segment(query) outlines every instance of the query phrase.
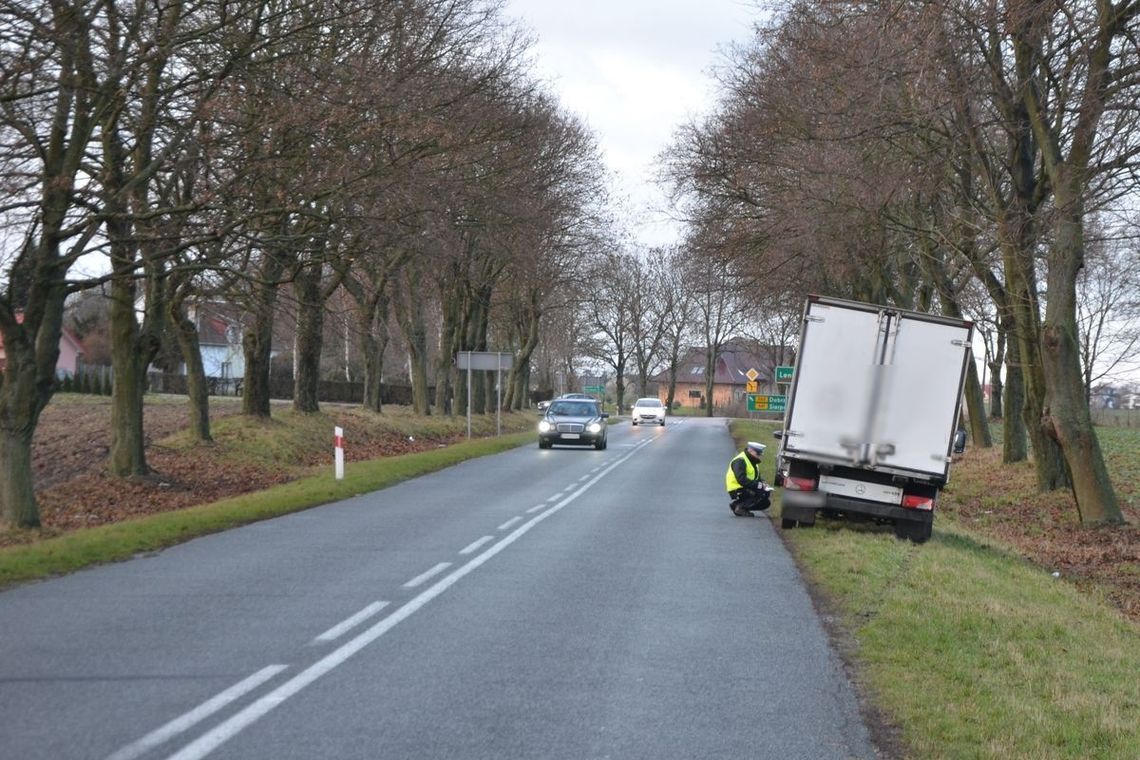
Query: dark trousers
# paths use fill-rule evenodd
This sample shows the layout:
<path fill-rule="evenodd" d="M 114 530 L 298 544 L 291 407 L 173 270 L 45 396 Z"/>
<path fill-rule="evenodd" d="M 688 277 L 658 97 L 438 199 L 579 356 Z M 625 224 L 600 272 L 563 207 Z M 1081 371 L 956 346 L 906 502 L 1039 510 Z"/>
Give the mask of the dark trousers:
<path fill-rule="evenodd" d="M 770 507 L 770 497 L 767 491 L 752 491 L 745 489 L 738 489 L 728 493 L 731 499 L 730 506 L 730 510 L 743 509 L 749 511 L 763 511 Z"/>

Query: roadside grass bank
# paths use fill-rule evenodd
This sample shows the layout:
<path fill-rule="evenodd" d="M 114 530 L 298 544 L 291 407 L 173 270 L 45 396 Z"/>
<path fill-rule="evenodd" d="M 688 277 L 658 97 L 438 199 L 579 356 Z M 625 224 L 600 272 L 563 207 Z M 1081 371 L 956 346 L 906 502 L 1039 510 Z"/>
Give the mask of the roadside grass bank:
<path fill-rule="evenodd" d="M 1014 533 L 1000 530 L 1002 513 L 1041 521 L 1041 527 L 1020 525 L 1018 535 L 1049 537 L 1054 542 L 1096 540 L 1099 531 L 1055 532 L 1046 523 L 1076 521 L 1074 507 L 1064 494 L 1036 494 L 1031 465 L 1002 468 L 998 451 L 972 451 L 952 468 L 951 488 L 943 492 L 931 540 L 920 546 L 896 539 L 890 529 L 819 520 L 815 527 L 780 532 L 828 616 L 838 623 L 857 682 L 873 710 L 890 724 L 909 758 L 1095 758 L 1129 760 L 1140 756 L 1140 626 L 1126 618 L 1112 592 L 1090 578 L 1078 578 L 1041 561 L 1049 552 L 1034 553 L 1005 539 Z M 1135 469 L 1140 461 L 1140 431 L 1098 429 L 1118 489 L 1134 498 Z M 737 420 L 730 428 L 735 441 L 771 440 L 772 425 Z M 766 456 L 762 473 L 770 479 L 775 456 Z M 778 526 L 779 497 L 770 511 Z"/>
<path fill-rule="evenodd" d="M 64 531 L 47 529 L 6 534 L 7 545 L 0 547 L 0 587 L 78 570 L 89 565 L 123 560 L 201 536 L 373 491 L 471 459 L 504 451 L 534 441 L 535 414 L 475 415 L 472 420 L 472 440 L 466 440 L 466 419 L 441 417 L 419 418 L 402 409 L 388 409 L 380 416 L 358 408 L 341 408 L 310 415 L 275 409 L 271 420 L 254 420 L 235 415 L 212 422 L 215 442 L 207 446 L 192 443 L 182 430 L 157 443 L 168 458 L 176 458 L 188 469 L 233 470 L 237 477 L 272 478 L 280 484 L 244 493 L 233 487 L 234 496 L 188 506 L 172 500 L 170 504 L 148 504 L 149 514 L 91 527 Z M 345 464 L 345 478 L 336 481 L 332 464 L 333 424 L 344 425 L 352 458 Z M 153 498 L 161 500 L 165 491 L 152 487 Z M 97 496 L 114 501 L 114 492 Z M 81 504 L 71 508 L 78 510 L 90 508 Z M 197 473 L 209 479 L 211 472 Z"/>

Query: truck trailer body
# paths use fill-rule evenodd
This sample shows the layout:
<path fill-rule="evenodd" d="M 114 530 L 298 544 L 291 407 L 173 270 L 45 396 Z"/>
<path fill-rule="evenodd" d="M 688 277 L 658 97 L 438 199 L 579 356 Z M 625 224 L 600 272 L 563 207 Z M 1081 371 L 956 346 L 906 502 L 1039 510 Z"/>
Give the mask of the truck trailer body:
<path fill-rule="evenodd" d="M 833 298 L 809 296 L 805 305 L 798 353 L 783 429 L 775 434 L 780 438 L 777 484 L 784 487 L 782 524 L 785 528 L 814 524 L 817 513 L 857 520 L 871 520 L 893 524 L 897 535 L 922 543 L 930 536 L 936 497 L 948 479 L 967 366 L 972 354 L 973 325 L 970 321 Z"/>

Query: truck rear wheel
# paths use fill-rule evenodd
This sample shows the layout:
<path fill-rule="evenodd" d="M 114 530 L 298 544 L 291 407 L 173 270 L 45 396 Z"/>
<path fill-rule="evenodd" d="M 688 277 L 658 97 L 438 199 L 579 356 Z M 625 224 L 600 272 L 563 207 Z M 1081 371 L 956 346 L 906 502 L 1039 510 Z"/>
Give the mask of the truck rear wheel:
<path fill-rule="evenodd" d="M 926 541 L 931 537 L 932 531 L 932 524 L 927 522 L 898 522 L 895 526 L 895 536 L 901 539 L 906 539 L 916 544 L 920 544 Z"/>
<path fill-rule="evenodd" d="M 786 518 L 782 518 L 781 523 L 782 529 L 792 529 L 798 527 L 798 521 L 794 519 Z"/>

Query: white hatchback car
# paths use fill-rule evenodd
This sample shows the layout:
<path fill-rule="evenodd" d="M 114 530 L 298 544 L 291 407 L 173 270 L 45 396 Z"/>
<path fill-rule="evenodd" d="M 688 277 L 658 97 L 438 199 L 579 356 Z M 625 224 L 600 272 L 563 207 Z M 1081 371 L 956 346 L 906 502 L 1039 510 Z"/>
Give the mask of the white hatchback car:
<path fill-rule="evenodd" d="M 645 422 L 654 423 L 665 426 L 666 408 L 662 401 L 657 398 L 641 398 L 636 401 L 631 409 L 631 422 L 634 426 Z"/>

